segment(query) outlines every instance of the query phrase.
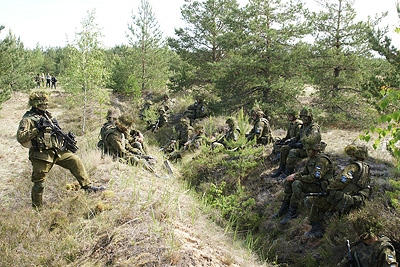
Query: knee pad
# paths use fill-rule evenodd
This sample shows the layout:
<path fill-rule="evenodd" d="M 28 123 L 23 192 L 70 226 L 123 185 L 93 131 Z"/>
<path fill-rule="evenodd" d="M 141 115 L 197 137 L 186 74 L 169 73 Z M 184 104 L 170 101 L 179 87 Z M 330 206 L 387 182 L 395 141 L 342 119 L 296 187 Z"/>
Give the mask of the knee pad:
<path fill-rule="evenodd" d="M 35 193 L 42 193 L 44 189 L 45 188 L 44 183 L 34 183 L 33 187 L 32 188 Z"/>

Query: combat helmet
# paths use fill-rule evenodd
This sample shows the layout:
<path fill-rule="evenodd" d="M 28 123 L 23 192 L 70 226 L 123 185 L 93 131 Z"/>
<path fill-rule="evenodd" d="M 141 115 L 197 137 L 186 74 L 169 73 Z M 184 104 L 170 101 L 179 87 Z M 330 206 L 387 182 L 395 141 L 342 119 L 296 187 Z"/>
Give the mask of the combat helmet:
<path fill-rule="evenodd" d="M 132 126 L 133 122 L 133 121 L 132 117 L 126 114 L 121 115 L 118 119 L 117 123 L 120 127 L 121 126 L 125 128 L 128 128 Z"/>
<path fill-rule="evenodd" d="M 325 142 L 321 142 L 321 136 L 319 135 L 313 135 L 306 137 L 303 142 L 303 144 L 306 150 L 311 149 L 321 152 L 322 151 L 326 148 L 327 144 Z"/>
<path fill-rule="evenodd" d="M 313 120 L 313 116 L 312 109 L 305 106 L 304 106 L 300 112 L 300 117 L 305 116 L 307 116 L 311 118 L 311 122 Z"/>
<path fill-rule="evenodd" d="M 29 105 L 32 107 L 37 107 L 40 105 L 48 105 L 49 101 L 49 97 L 47 93 L 43 91 L 38 91 L 36 92 L 32 92 L 29 96 Z"/>
<path fill-rule="evenodd" d="M 296 119 L 299 115 L 299 112 L 292 108 L 289 108 L 286 113 L 288 116 L 294 116 Z"/>
<path fill-rule="evenodd" d="M 227 123 L 230 127 L 234 127 L 235 126 L 235 122 L 234 118 L 230 117 L 228 117 L 226 121 L 226 125 Z"/>
<path fill-rule="evenodd" d="M 114 108 L 109 108 L 111 109 L 108 109 L 107 113 L 106 118 L 109 122 L 112 121 L 116 121 L 120 116 L 120 112 L 119 110 Z"/>
<path fill-rule="evenodd" d="M 362 145 L 349 145 L 345 147 L 344 151 L 348 156 L 353 157 L 360 160 L 365 160 L 368 156 L 368 150 L 366 146 Z"/>

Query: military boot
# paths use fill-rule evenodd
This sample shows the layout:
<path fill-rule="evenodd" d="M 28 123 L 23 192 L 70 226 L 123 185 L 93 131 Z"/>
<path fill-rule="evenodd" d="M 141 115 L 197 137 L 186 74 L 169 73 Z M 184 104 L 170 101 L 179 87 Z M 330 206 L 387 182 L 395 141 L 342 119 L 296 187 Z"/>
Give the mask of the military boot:
<path fill-rule="evenodd" d="M 288 212 L 285 217 L 286 218 L 283 218 L 280 222 L 280 224 L 284 225 L 285 224 L 289 222 L 289 221 L 298 217 L 297 208 L 299 207 L 292 205 L 290 205 L 289 208 Z"/>
<path fill-rule="evenodd" d="M 272 178 L 275 178 L 279 176 L 285 169 L 285 164 L 280 164 L 279 168 L 272 174 L 271 175 Z"/>
<path fill-rule="evenodd" d="M 32 207 L 38 209 L 40 209 L 43 205 L 43 197 L 44 183 L 34 183 L 34 184 L 31 191 L 31 195 Z"/>
<path fill-rule="evenodd" d="M 322 228 L 322 222 L 320 221 L 315 221 L 311 222 L 311 224 L 312 227 L 311 230 L 305 233 L 304 236 L 306 236 L 310 238 L 321 238 L 323 235 L 324 234 Z"/>
<path fill-rule="evenodd" d="M 285 200 L 281 202 L 283 203 L 282 204 L 280 208 L 277 213 L 272 216 L 272 219 L 276 219 L 281 217 L 285 215 L 288 211 L 289 207 L 289 201 Z"/>
<path fill-rule="evenodd" d="M 101 191 L 105 190 L 107 188 L 104 186 L 99 186 L 101 187 L 97 186 L 89 185 L 88 186 L 82 187 L 82 189 L 89 193 Z"/>

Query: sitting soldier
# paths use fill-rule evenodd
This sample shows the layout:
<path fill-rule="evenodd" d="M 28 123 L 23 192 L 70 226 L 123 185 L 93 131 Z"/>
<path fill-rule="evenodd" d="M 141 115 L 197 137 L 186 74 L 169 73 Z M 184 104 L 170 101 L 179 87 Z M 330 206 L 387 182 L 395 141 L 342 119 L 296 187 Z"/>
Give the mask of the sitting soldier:
<path fill-rule="evenodd" d="M 342 170 L 335 178 L 331 179 L 327 188 L 327 193 L 312 198 L 312 203 L 311 212 L 309 217 L 312 227 L 311 231 L 305 233 L 306 236 L 313 237 L 321 237 L 323 233 L 319 226 L 321 225 L 325 214 L 327 211 L 334 212 L 346 213 L 353 209 L 360 208 L 370 196 L 370 168 L 364 161 L 368 156 L 368 152 L 366 146 L 358 146 L 350 145 L 345 147 L 345 152 L 352 160 L 349 165 Z"/>
<path fill-rule="evenodd" d="M 363 220 L 357 220 L 353 222 L 355 231 L 359 236 L 357 241 L 350 245 L 349 241 L 347 239 L 347 247 L 348 247 L 346 255 L 343 259 L 337 266 L 340 267 L 354 266 L 377 267 L 397 267 L 398 263 L 396 259 L 396 251 L 391 240 L 387 237 L 382 235 L 378 235 L 379 231 L 379 221 L 370 221 L 366 222 Z"/>
<path fill-rule="evenodd" d="M 274 142 L 271 129 L 268 121 L 264 116 L 264 112 L 260 110 L 255 110 L 252 112 L 253 124 L 253 129 L 247 134 L 246 135 L 247 140 L 252 140 L 255 138 L 257 144 L 266 145 Z"/>
<path fill-rule="evenodd" d="M 195 125 L 194 130 L 195 130 L 195 134 L 186 142 L 181 150 L 177 151 L 175 151 L 168 156 L 168 159 L 171 160 L 178 161 L 176 160 L 181 159 L 186 152 L 193 152 L 197 150 L 201 147 L 204 138 L 203 133 L 204 135 L 204 127 L 201 125 Z"/>
<path fill-rule="evenodd" d="M 231 117 L 229 117 L 226 121 L 227 126 L 228 124 L 229 129 L 223 137 L 218 140 L 213 142 L 212 144 L 212 148 L 220 147 L 222 146 L 228 149 L 231 149 L 230 145 L 229 147 L 229 142 L 236 142 L 238 139 L 239 134 L 240 136 L 240 131 L 236 126 L 235 120 Z"/>
<path fill-rule="evenodd" d="M 117 119 L 120 115 L 119 109 L 111 108 L 107 111 L 106 121 L 107 120 L 103 125 L 101 129 L 100 130 L 100 139 L 97 145 L 98 148 L 102 150 L 102 155 L 106 154 L 108 153 L 105 148 L 104 144 L 105 136 L 106 132 L 111 128 L 116 126 Z"/>
<path fill-rule="evenodd" d="M 190 124 L 192 125 L 194 124 L 196 119 L 199 119 L 207 117 L 210 115 L 210 112 L 204 99 L 202 96 L 198 96 L 197 98 L 196 96 L 196 102 L 193 104 L 189 106 L 188 107 L 186 112 L 185 110 L 184 116 L 190 119 Z"/>
<path fill-rule="evenodd" d="M 286 214 L 286 217 L 281 220 L 279 224 L 285 224 L 298 216 L 297 212 L 298 206 L 304 196 L 303 193 L 319 193 L 326 192 L 328 181 L 334 176 L 334 169 L 332 161 L 326 154 L 322 153 L 326 146 L 325 142 L 321 142 L 319 136 L 311 136 L 303 140 L 308 159 L 306 166 L 302 172 L 288 175 L 284 183 L 284 190 L 285 196 L 279 211 L 272 218 L 279 218 Z M 314 227 L 318 227 L 321 225 L 317 225 Z"/>
<path fill-rule="evenodd" d="M 313 121 L 313 117 L 312 110 L 304 106 L 300 113 L 300 117 L 303 122 L 303 124 L 300 129 L 300 130 L 295 138 L 289 139 L 291 140 L 287 145 L 283 145 L 281 148 L 280 164 L 278 169 L 270 177 L 275 178 L 279 176 L 278 180 L 282 180 L 288 175 L 293 173 L 296 165 L 300 159 L 307 157 L 307 153 L 303 146 L 303 142 L 306 137 L 315 136 L 321 140 L 320 128 L 318 124 Z"/>
<path fill-rule="evenodd" d="M 107 150 L 109 154 L 115 158 L 120 158 L 127 161 L 132 164 L 141 164 L 145 166 L 150 171 L 154 172 L 153 168 L 147 164 L 145 157 L 143 157 L 139 148 L 134 148 L 128 143 L 127 137 L 130 133 L 130 128 L 133 122 L 132 118 L 126 115 L 122 115 L 117 119 L 116 127 L 110 128 L 107 132 L 105 136 L 105 145 Z"/>
<path fill-rule="evenodd" d="M 162 148 L 163 152 L 169 153 L 173 152 L 176 148 L 178 149 L 182 149 L 183 147 L 188 141 L 193 132 L 193 128 L 190 124 L 188 119 L 184 117 L 182 117 L 179 123 L 175 128 L 176 138 L 171 139 L 169 143 Z"/>
<path fill-rule="evenodd" d="M 287 112 L 287 116 L 289 123 L 286 136 L 283 138 L 276 141 L 273 146 L 273 150 L 272 155 L 275 155 L 274 162 L 278 160 L 279 160 L 280 156 L 281 148 L 283 145 L 287 145 L 294 140 L 299 133 L 302 125 L 303 124 L 301 120 L 297 118 L 298 116 L 298 112 L 290 108 Z M 277 177 L 280 173 L 276 176 L 273 176 L 273 178 Z"/>

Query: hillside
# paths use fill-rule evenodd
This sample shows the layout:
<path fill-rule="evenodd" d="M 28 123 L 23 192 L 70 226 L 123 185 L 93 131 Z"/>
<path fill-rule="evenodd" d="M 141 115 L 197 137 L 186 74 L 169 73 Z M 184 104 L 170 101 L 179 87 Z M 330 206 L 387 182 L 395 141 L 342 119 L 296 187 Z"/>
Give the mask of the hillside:
<path fill-rule="evenodd" d="M 245 249 L 239 240 L 234 239 L 210 219 L 218 215 L 204 205 L 179 179 L 179 172 L 176 170 L 175 176 L 167 175 L 162 166 L 162 155 L 154 148 L 149 148 L 157 158 L 157 177 L 139 167 L 112 161 L 109 157 L 101 158 L 100 150 L 95 149 L 98 132 L 89 133 L 83 137 L 78 137 L 79 155 L 83 161 L 92 180 L 98 185 L 106 185 L 107 191 L 100 193 L 88 194 L 82 190 L 74 190 L 76 182 L 71 174 L 55 165 L 49 174 L 44 193 L 45 208 L 39 213 L 31 208 L 30 193 L 32 184 L 30 180 L 31 165 L 28 159 L 28 150 L 19 145 L 15 138 L 19 121 L 27 108 L 27 93 L 13 93 L 12 98 L 3 104 L 0 113 L 1 134 L 0 155 L 1 183 L 0 249 L 1 253 L 0 266 L 263 266 L 251 252 Z M 63 110 L 60 105 L 50 104 L 49 110 L 58 118 L 63 129 L 68 130 L 69 126 L 64 119 L 74 114 L 65 115 L 72 110 Z M 52 94 L 53 103 L 63 102 L 63 94 Z"/>

